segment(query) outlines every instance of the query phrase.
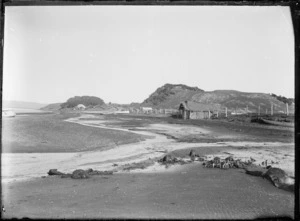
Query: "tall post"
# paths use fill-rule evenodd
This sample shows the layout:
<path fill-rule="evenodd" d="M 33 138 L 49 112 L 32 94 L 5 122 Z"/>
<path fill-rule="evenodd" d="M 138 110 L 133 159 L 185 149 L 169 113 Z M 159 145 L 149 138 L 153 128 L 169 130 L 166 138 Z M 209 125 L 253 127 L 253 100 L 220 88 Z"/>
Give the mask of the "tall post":
<path fill-rule="evenodd" d="M 286 103 L 286 111 L 287 117 L 289 114 L 289 112 L 288 103 Z"/>
<path fill-rule="evenodd" d="M 273 103 L 271 103 L 271 115 L 273 115 Z"/>
<path fill-rule="evenodd" d="M 227 107 L 225 107 L 225 115 L 227 119 Z"/>
<path fill-rule="evenodd" d="M 208 117 L 210 120 L 210 110 L 208 110 Z"/>

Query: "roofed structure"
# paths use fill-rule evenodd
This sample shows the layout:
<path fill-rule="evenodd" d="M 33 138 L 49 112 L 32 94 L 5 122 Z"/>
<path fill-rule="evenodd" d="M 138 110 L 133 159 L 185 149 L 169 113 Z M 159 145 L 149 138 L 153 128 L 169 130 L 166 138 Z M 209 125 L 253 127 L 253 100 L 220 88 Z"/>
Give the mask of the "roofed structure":
<path fill-rule="evenodd" d="M 200 103 L 192 101 L 185 101 L 180 104 L 179 107 L 180 114 L 183 119 L 202 119 L 211 118 L 211 114 L 216 111 L 220 111 L 221 107 L 221 105 L 219 104 L 212 104 Z"/>

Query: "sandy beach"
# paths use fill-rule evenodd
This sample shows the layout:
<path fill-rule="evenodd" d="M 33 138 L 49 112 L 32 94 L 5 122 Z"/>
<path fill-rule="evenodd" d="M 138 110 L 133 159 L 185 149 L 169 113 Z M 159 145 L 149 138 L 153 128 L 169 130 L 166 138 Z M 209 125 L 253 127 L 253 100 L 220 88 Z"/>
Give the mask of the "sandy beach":
<path fill-rule="evenodd" d="M 293 217 L 294 194 L 276 188 L 269 182 L 259 177 L 253 177 L 245 174 L 244 170 L 225 170 L 204 168 L 200 162 L 195 162 L 184 165 L 175 165 L 167 168 L 156 161 L 168 153 L 188 160 L 189 151 L 193 150 L 209 159 L 216 157 L 224 158 L 230 156 L 247 161 L 251 157 L 257 160 L 253 163 L 258 165 L 266 160 L 273 162 L 272 166 L 285 170 L 289 176 L 294 177 L 294 146 L 293 142 L 263 141 L 261 137 L 256 140 L 251 138 L 242 140 L 241 135 L 229 130 L 225 133 L 219 129 L 213 130 L 213 127 L 201 127 L 193 125 L 171 124 L 164 122 L 154 122 L 150 124 L 134 126 L 121 126 L 129 118 L 119 118 L 112 121 L 101 116 L 86 115 L 63 120 L 68 124 L 78 124 L 84 127 L 125 132 L 148 138 L 140 142 L 118 145 L 108 149 L 75 152 L 57 153 L 2 153 L 2 170 L 3 198 L 6 211 L 4 217 L 57 218 L 157 218 L 254 218 L 266 216 L 284 216 Z M 103 171 L 108 170 L 114 171 L 114 175 L 104 176 L 98 176 L 85 180 L 62 179 L 58 177 L 45 177 L 50 169 L 57 169 L 62 172 L 68 173 L 76 169 L 90 169 Z M 148 160 L 154 162 L 142 169 L 124 170 L 127 164 L 142 163 Z M 193 136 L 197 139 L 185 143 L 186 138 Z M 204 141 L 224 139 L 218 142 L 200 142 L 202 137 Z M 241 204 L 238 200 L 244 197 L 248 197 L 246 201 Z M 251 137 L 249 133 L 243 137 Z"/>

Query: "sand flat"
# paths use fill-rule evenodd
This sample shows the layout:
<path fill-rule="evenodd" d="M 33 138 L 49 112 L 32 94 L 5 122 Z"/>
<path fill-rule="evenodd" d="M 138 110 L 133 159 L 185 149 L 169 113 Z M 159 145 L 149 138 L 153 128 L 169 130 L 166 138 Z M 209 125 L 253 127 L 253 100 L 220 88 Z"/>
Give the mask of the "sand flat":
<path fill-rule="evenodd" d="M 149 159 L 156 161 L 165 154 L 178 152 L 180 157 L 187 157 L 190 150 L 194 149 L 202 155 L 212 158 L 216 156 L 225 157 L 231 155 L 237 158 L 246 159 L 252 157 L 256 159 L 256 165 L 265 160 L 277 162 L 276 166 L 285 169 L 292 177 L 294 173 L 294 144 L 281 142 L 247 141 L 236 140 L 219 142 L 191 142 L 180 142 L 172 137 L 191 134 L 207 136 L 223 136 L 210 128 L 202 128 L 198 126 L 188 125 L 170 125 L 166 123 L 155 123 L 144 126 L 126 128 L 102 119 L 90 120 L 82 117 L 70 119 L 67 121 L 86 126 L 138 134 L 147 136 L 146 140 L 136 143 L 124 144 L 96 151 L 88 151 L 69 153 L 2 153 L 2 183 L 4 187 L 4 202 L 6 210 L 5 217 L 58 218 L 198 218 L 209 219 L 226 218 L 230 219 L 249 218 L 255 218 L 265 216 L 284 216 L 293 217 L 294 195 L 275 187 L 269 182 L 261 178 L 245 175 L 243 170 L 236 169 L 226 170 L 204 168 L 199 161 L 185 165 L 178 165 L 167 168 L 156 162 L 145 169 L 139 169 L 127 171 L 122 170 L 126 164 L 143 162 Z M 86 180 L 62 179 L 58 177 L 52 177 L 40 178 L 46 176 L 48 171 L 55 168 L 67 173 L 77 169 L 115 170 L 114 176 L 96 176 Z"/>

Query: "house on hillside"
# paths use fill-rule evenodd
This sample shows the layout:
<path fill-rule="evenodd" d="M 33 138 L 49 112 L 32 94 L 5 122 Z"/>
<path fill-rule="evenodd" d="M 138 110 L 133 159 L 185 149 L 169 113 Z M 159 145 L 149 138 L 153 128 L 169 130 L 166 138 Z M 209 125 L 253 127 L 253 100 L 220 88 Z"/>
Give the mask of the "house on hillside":
<path fill-rule="evenodd" d="M 74 109 L 75 110 L 85 110 L 86 108 L 86 106 L 82 104 L 78 104 Z"/>
<path fill-rule="evenodd" d="M 146 114 L 145 113 L 147 114 L 152 113 L 153 110 L 152 107 L 141 107 L 141 108 L 142 113 Z"/>
<path fill-rule="evenodd" d="M 179 106 L 179 114 L 180 118 L 185 119 L 210 119 L 213 113 L 220 111 L 221 107 L 221 105 L 217 104 L 207 104 L 190 101 L 184 101 L 186 102 L 182 102 Z"/>

